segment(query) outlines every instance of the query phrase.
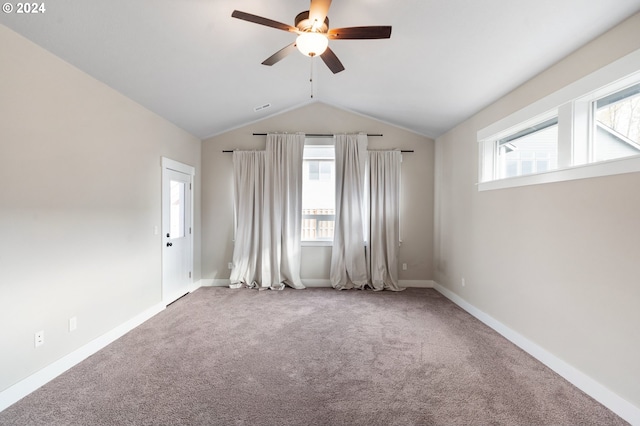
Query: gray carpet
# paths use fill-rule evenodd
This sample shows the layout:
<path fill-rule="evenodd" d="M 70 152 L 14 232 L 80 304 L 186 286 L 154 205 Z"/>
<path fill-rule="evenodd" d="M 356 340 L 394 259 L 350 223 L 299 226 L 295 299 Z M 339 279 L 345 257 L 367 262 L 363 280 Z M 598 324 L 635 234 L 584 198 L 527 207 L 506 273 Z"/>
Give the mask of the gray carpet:
<path fill-rule="evenodd" d="M 402 292 L 339 291 L 325 289 L 266 291 L 201 288 L 1 413 L 0 425 L 463 425 L 619 425 L 625 422 L 432 289 L 408 289 Z"/>

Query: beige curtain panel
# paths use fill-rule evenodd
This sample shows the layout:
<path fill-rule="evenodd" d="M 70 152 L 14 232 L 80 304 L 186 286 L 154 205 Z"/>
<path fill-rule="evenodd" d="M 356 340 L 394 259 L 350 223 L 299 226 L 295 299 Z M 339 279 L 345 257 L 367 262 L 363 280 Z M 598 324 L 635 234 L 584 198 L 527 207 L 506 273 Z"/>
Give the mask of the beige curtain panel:
<path fill-rule="evenodd" d="M 233 257 L 233 267 L 230 278 L 230 287 L 235 288 L 244 287 L 281 290 L 287 285 L 298 290 L 304 288 L 300 276 L 300 241 L 302 206 L 302 165 L 305 134 L 268 134 L 266 151 L 234 151 L 233 156 L 234 182 L 234 204 L 236 220 L 236 233 Z"/>

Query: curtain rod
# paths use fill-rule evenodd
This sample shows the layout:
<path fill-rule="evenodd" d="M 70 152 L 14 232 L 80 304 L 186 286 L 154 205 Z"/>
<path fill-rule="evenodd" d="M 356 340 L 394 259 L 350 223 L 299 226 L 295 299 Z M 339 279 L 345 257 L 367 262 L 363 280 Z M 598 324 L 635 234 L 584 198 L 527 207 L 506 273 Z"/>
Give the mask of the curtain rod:
<path fill-rule="evenodd" d="M 306 133 L 305 136 L 308 137 L 332 137 L 336 135 L 334 134 L 324 134 Z M 267 136 L 267 133 L 253 133 L 253 136 Z M 376 136 L 377 137 L 381 137 L 384 135 L 382 134 L 367 134 L 367 136 L 372 137 Z"/>
<path fill-rule="evenodd" d="M 308 133 L 304 135 L 307 137 L 332 137 L 336 135 L 334 134 L 322 134 Z M 368 137 L 381 137 L 384 135 L 382 134 L 367 134 Z M 267 136 L 267 133 L 253 133 L 253 136 Z M 402 153 L 412 153 L 415 151 L 413 150 L 401 150 Z M 226 153 L 233 153 L 233 150 L 224 150 L 221 152 Z"/>
<path fill-rule="evenodd" d="M 413 150 L 402 150 L 399 152 L 404 153 L 412 153 L 415 151 Z M 222 153 L 232 153 L 235 151 L 233 150 L 222 150 Z"/>

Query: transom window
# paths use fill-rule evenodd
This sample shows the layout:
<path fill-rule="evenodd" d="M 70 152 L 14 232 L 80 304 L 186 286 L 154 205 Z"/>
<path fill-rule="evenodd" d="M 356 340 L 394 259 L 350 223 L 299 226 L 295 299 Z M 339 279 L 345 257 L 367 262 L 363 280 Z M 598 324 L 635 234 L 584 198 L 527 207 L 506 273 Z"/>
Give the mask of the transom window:
<path fill-rule="evenodd" d="M 535 126 L 527 128 L 512 134 L 497 141 L 498 175 L 502 178 L 511 177 L 543 172 L 557 168 L 558 118 L 554 117 Z"/>
<path fill-rule="evenodd" d="M 640 171 L 640 49 L 550 95 L 537 101 L 478 132 L 479 152 L 479 190 L 496 189 Z"/>
<path fill-rule="evenodd" d="M 636 155 L 640 154 L 640 83 L 634 85 L 601 98 L 593 102 L 594 114 L 594 122 L 593 161 L 602 161 Z"/>

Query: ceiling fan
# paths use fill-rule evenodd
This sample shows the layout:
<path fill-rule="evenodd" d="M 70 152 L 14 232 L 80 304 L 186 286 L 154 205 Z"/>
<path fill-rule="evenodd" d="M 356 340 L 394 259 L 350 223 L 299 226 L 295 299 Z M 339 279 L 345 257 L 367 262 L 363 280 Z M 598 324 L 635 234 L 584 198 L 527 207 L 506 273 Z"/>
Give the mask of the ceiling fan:
<path fill-rule="evenodd" d="M 310 10 L 299 13 L 295 18 L 295 26 L 289 25 L 259 16 L 236 10 L 232 12 L 232 17 L 281 30 L 298 34 L 296 41 L 283 48 L 261 63 L 270 66 L 278 62 L 297 49 L 304 54 L 311 57 L 320 56 L 323 61 L 334 74 L 343 71 L 344 67 L 333 51 L 328 46 L 329 40 L 363 39 L 377 39 L 390 38 L 392 26 L 365 26 L 330 29 L 327 15 L 332 0 L 310 0 Z"/>

